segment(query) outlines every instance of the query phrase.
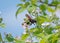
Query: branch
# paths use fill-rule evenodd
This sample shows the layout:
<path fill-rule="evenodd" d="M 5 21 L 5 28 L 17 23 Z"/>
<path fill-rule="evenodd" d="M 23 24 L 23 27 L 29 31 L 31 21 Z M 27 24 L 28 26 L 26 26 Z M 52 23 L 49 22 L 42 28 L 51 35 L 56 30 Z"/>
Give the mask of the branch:
<path fill-rule="evenodd" d="M 46 4 L 46 3 L 41 0 L 40 1 L 40 3 Z M 55 6 L 57 5 L 47 4 L 48 6 Z"/>

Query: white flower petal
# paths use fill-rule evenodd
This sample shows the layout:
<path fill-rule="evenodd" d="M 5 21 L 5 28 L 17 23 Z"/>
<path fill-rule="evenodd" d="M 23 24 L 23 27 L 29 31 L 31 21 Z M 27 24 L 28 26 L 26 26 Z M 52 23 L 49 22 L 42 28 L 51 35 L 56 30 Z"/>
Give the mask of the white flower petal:
<path fill-rule="evenodd" d="M 27 39 L 26 42 L 31 42 L 31 40 L 29 39 Z"/>
<path fill-rule="evenodd" d="M 51 24 L 48 22 L 44 23 L 43 22 L 42 26 L 46 26 Z"/>
<path fill-rule="evenodd" d="M 18 40 L 20 40 L 22 38 L 19 36 L 14 37 Z"/>

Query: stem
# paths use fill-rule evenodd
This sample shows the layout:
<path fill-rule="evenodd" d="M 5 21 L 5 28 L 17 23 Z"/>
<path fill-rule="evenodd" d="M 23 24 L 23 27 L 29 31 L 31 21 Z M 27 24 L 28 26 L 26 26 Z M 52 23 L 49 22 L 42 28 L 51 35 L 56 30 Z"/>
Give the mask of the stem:
<path fill-rule="evenodd" d="M 37 24 L 37 28 L 39 28 L 38 19 L 38 13 L 36 11 L 37 22 L 36 26 Z"/>
<path fill-rule="evenodd" d="M 31 43 L 33 43 L 32 36 L 29 30 L 28 31 L 30 35 Z"/>

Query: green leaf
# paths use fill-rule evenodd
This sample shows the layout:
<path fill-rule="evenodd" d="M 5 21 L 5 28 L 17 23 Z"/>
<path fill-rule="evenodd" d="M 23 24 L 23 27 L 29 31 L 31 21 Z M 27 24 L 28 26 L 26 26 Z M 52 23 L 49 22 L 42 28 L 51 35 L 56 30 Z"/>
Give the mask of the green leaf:
<path fill-rule="evenodd" d="M 28 2 L 27 2 L 26 1 L 25 5 L 27 8 L 30 3 Z"/>
<path fill-rule="evenodd" d="M 17 7 L 23 7 L 24 4 L 17 4 Z"/>
<path fill-rule="evenodd" d="M 1 17 L 0 19 L 0 23 L 2 23 L 3 19 Z"/>
<path fill-rule="evenodd" d="M 17 7 L 27 8 L 30 3 L 29 2 L 25 2 L 25 4 L 18 4 Z"/>
<path fill-rule="evenodd" d="M 45 11 L 47 7 L 46 6 L 45 4 L 42 4 L 39 6 L 42 11 Z"/>
<path fill-rule="evenodd" d="M 39 42 L 42 43 L 46 43 L 46 39 L 43 39 Z"/>
<path fill-rule="evenodd" d="M 58 38 L 58 34 L 55 34 L 51 35 L 48 39 L 49 42 L 53 43 L 57 43 Z"/>
<path fill-rule="evenodd" d="M 16 5 L 20 8 L 17 9 L 16 14 L 16 18 L 18 14 L 21 13 L 26 10 L 26 9 L 30 3 L 28 2 L 24 3 L 26 4 L 20 4 Z M 19 6 L 20 6 L 21 7 L 19 7 Z"/>
<path fill-rule="evenodd" d="M 0 32 L 0 43 L 2 41 L 2 37 Z"/>
<path fill-rule="evenodd" d="M 40 43 L 48 43 L 47 37 L 49 36 L 45 37 L 43 37 L 40 41 Z"/>
<path fill-rule="evenodd" d="M 55 12 L 55 10 L 53 8 L 49 7 L 46 9 L 50 12 Z"/>
<path fill-rule="evenodd" d="M 29 6 L 27 10 L 28 10 L 29 13 L 33 13 L 31 12 L 36 10 L 36 6 L 30 5 L 32 6 Z"/>
<path fill-rule="evenodd" d="M 21 40 L 26 40 L 29 35 L 30 34 L 24 34 L 21 36 Z"/>
<path fill-rule="evenodd" d="M 42 23 L 50 21 L 48 17 L 42 16 L 38 16 L 38 24 L 41 25 Z M 37 20 L 37 16 L 35 19 Z"/>
<path fill-rule="evenodd" d="M 57 7 L 57 9 L 60 9 L 60 3 Z"/>
<path fill-rule="evenodd" d="M 40 43 L 50 43 L 50 40 L 53 38 L 51 36 L 55 34 L 48 34 L 50 35 L 46 35 L 43 37 L 42 38 L 40 41 Z"/>
<path fill-rule="evenodd" d="M 27 0 L 20 0 L 24 2 Z"/>
<path fill-rule="evenodd" d="M 37 0 L 31 0 L 31 4 L 34 5 L 37 3 Z"/>
<path fill-rule="evenodd" d="M 41 33 L 36 36 L 39 38 L 44 38 L 45 37 L 44 33 Z"/>
<path fill-rule="evenodd" d="M 0 23 L 0 27 L 5 28 L 5 24 L 4 23 Z"/>
<path fill-rule="evenodd" d="M 37 29 L 39 28 L 37 28 L 33 30 L 33 34 L 36 35 L 40 33 L 41 32 Z"/>
<path fill-rule="evenodd" d="M 6 38 L 9 42 L 13 42 L 14 40 L 13 36 L 11 34 L 7 34 L 6 37 Z"/>
<path fill-rule="evenodd" d="M 44 28 L 44 31 L 48 34 L 52 34 L 52 32 L 54 28 L 52 27 L 48 27 Z M 47 30 L 49 31 L 46 31 Z"/>
<path fill-rule="evenodd" d="M 45 22 L 44 18 L 42 17 L 38 17 L 38 24 L 40 25 L 44 22 Z M 37 19 L 37 18 L 36 17 L 36 19 Z"/>
<path fill-rule="evenodd" d="M 25 41 L 23 40 L 15 40 L 15 43 L 25 43 Z"/>
<path fill-rule="evenodd" d="M 46 16 L 47 14 L 47 13 L 43 11 L 43 15 Z"/>
<path fill-rule="evenodd" d="M 53 1 L 52 4 L 53 5 L 58 5 L 60 2 L 59 2 L 56 0 L 57 1 Z"/>
<path fill-rule="evenodd" d="M 45 3 L 48 4 L 48 0 L 45 0 Z"/>
<path fill-rule="evenodd" d="M 41 28 L 31 28 L 30 31 L 32 33 L 35 35 L 39 34 L 44 30 Z"/>
<path fill-rule="evenodd" d="M 54 27 L 57 29 L 60 29 L 60 25 L 58 25 Z"/>
<path fill-rule="evenodd" d="M 22 8 L 20 6 L 16 12 L 16 18 L 18 14 L 23 12 L 26 8 Z"/>

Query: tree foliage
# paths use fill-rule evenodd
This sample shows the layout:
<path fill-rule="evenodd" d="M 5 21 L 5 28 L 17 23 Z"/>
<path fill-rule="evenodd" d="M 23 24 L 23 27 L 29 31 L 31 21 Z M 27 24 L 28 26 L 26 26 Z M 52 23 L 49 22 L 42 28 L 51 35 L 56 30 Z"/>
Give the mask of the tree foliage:
<path fill-rule="evenodd" d="M 29 38 L 31 38 L 31 40 L 32 42 L 29 43 L 33 43 L 33 41 L 32 41 L 35 36 L 36 38 L 35 40 L 40 40 L 37 43 L 58 43 L 58 41 L 59 41 L 60 37 L 59 37 L 60 35 L 59 34 L 60 32 L 59 31 L 60 31 L 60 24 L 59 24 L 60 18 L 57 17 L 56 13 L 55 13 L 58 8 L 60 9 L 58 6 L 60 5 L 60 1 L 59 0 L 52 0 L 51 3 L 50 0 L 29 0 L 27 1 L 27 0 L 22 0 L 22 2 L 25 2 L 21 4 L 18 4 L 18 7 L 21 8 L 20 10 L 22 11 L 25 11 L 26 10 L 28 11 L 29 15 L 34 16 L 35 18 L 34 18 L 37 21 L 36 24 L 34 25 L 35 27 L 33 27 L 29 29 L 28 27 L 28 32 L 26 31 L 27 34 L 28 34 L 28 37 L 23 38 L 25 39 L 25 42 L 27 38 L 29 37 Z M 19 9 L 17 11 L 18 13 L 16 13 L 16 17 L 19 13 L 22 13 L 22 12 L 19 12 Z M 31 25 L 29 25 L 30 27 Z M 28 3 L 26 4 L 26 3 Z M 31 36 L 31 35 L 33 35 Z M 21 7 L 22 7 L 22 8 Z M 51 14 L 50 14 L 51 13 Z M 32 17 L 33 18 L 33 17 Z M 26 18 L 27 19 L 27 18 Z M 26 21 L 27 22 L 27 21 Z M 21 40 L 22 40 L 22 39 Z M 40 39 L 41 39 L 41 40 Z"/>
<path fill-rule="evenodd" d="M 4 18 L 0 17 L 0 27 L 4 28 L 5 26 L 4 22 L 3 24 L 3 19 Z"/>
<path fill-rule="evenodd" d="M 60 9 L 60 0 L 53 0 L 50 2 L 50 0 L 21 0 L 23 3 L 17 4 L 17 7 L 18 7 L 17 11 L 16 11 L 16 18 L 20 13 L 23 13 L 23 11 L 27 10 L 29 14 L 28 15 L 32 16 L 32 19 L 36 20 L 37 22 L 35 24 L 33 24 L 34 25 L 34 27 L 31 27 L 31 25 L 28 24 L 28 25 L 26 24 L 25 25 L 21 25 L 26 29 L 24 29 L 25 30 L 25 33 L 21 35 L 21 38 L 20 39 L 15 38 L 11 41 L 15 43 L 60 43 L 60 18 L 59 17 L 58 18 L 55 12 L 56 12 L 56 10 Z M 29 21 L 30 22 L 27 17 L 26 18 L 24 18 L 24 22 L 26 22 Z M 8 41 L 9 39 L 7 39 L 7 37 L 6 38 Z M 32 39 L 35 38 L 35 40 Z M 29 28 L 30 26 L 31 28 Z M 8 38 L 10 38 L 9 36 Z M 35 42 L 37 40 L 37 42 Z M 33 18 L 33 17 L 35 17 Z M 26 25 L 27 25 L 27 26 Z M 29 27 L 28 26 L 29 26 Z M 2 39 L 1 39 L 2 40 Z"/>

